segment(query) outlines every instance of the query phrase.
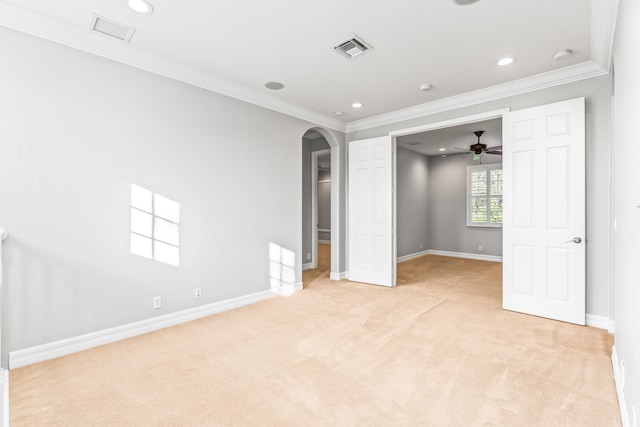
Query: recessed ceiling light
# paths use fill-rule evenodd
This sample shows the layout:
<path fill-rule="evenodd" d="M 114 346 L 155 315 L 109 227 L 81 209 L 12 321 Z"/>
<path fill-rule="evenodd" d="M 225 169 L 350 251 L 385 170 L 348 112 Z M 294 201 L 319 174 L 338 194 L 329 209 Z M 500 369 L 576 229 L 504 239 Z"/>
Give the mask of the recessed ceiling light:
<path fill-rule="evenodd" d="M 149 14 L 153 13 L 153 8 L 150 3 L 145 0 L 128 0 L 128 6 L 133 10 L 136 12 L 144 14 Z"/>
<path fill-rule="evenodd" d="M 444 158 L 448 156 L 446 155 L 442 155 L 443 156 L 440 156 Z"/>
<path fill-rule="evenodd" d="M 505 57 L 497 61 L 497 65 L 501 66 L 505 66 L 511 64 L 515 61 L 515 58 L 513 57 Z"/>
<path fill-rule="evenodd" d="M 446 148 L 439 148 L 439 151 L 444 152 L 442 151 L 446 151 Z"/>
<path fill-rule="evenodd" d="M 573 53 L 571 49 L 562 49 L 564 50 L 560 50 L 553 55 L 553 59 L 557 61 L 568 57 Z"/>
<path fill-rule="evenodd" d="M 363 107 L 363 103 L 359 102 L 354 102 L 352 105 L 352 107 L 358 109 L 358 108 L 362 108 Z"/>
<path fill-rule="evenodd" d="M 340 111 L 335 111 L 333 114 L 336 116 L 343 116 L 344 114 L 344 112 Z"/>
<path fill-rule="evenodd" d="M 280 82 L 273 81 L 265 84 L 265 87 L 272 90 L 280 90 L 284 88 L 284 84 Z"/>
<path fill-rule="evenodd" d="M 474 3 L 479 0 L 452 0 L 454 4 L 461 6 L 468 5 Z"/>

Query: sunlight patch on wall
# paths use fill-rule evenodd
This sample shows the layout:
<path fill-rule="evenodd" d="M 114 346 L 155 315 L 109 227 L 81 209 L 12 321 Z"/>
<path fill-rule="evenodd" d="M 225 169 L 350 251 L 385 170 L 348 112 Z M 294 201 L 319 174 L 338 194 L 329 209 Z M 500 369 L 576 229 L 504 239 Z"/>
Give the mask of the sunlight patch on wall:
<path fill-rule="evenodd" d="M 137 255 L 179 267 L 179 234 L 180 206 L 177 202 L 138 186 L 132 183 L 131 188 L 131 212 L 130 247 L 131 253 Z"/>
<path fill-rule="evenodd" d="M 270 277 L 270 286 L 272 292 L 285 296 L 293 294 L 295 287 L 295 253 L 274 243 L 269 243 Z"/>

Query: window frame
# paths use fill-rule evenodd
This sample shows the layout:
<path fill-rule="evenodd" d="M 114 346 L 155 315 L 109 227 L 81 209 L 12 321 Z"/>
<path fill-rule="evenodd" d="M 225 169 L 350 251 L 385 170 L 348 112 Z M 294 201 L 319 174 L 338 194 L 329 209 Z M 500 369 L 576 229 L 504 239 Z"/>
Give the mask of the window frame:
<path fill-rule="evenodd" d="M 467 184 L 466 199 L 466 207 L 467 227 L 503 228 L 504 219 L 501 223 L 494 223 L 490 222 L 491 212 L 491 198 L 499 198 L 503 200 L 503 194 L 497 195 L 490 195 L 491 181 L 491 170 L 503 170 L 502 163 L 489 163 L 491 164 L 473 165 L 467 166 L 467 175 L 466 180 Z M 486 211 L 487 215 L 487 220 L 483 222 L 472 222 L 472 198 L 478 196 L 471 193 L 471 182 L 472 172 L 481 171 L 487 171 L 486 178 L 486 186 L 487 190 L 485 194 L 487 201 Z"/>

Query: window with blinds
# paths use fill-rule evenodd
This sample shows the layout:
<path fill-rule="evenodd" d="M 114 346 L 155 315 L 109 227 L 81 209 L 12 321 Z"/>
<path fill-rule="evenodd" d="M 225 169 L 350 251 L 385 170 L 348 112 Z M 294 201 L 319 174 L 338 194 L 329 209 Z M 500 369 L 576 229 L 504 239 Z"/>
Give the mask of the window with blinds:
<path fill-rule="evenodd" d="M 487 164 L 489 165 L 468 166 L 467 171 L 467 226 L 492 227 L 501 227 L 503 220 L 503 173 L 501 164 Z"/>

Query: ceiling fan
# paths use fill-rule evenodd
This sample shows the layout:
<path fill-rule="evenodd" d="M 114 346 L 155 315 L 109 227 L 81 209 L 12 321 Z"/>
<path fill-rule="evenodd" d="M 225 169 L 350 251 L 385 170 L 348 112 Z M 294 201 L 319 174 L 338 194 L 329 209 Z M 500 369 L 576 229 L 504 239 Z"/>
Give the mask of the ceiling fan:
<path fill-rule="evenodd" d="M 480 142 L 480 137 L 483 135 L 484 131 L 475 131 L 474 133 L 478 139 L 476 143 L 471 145 L 468 150 L 460 148 L 456 148 L 459 150 L 468 151 L 473 153 L 478 157 L 482 152 L 489 154 L 502 155 L 502 146 L 498 146 L 487 148 L 487 145 Z"/>

